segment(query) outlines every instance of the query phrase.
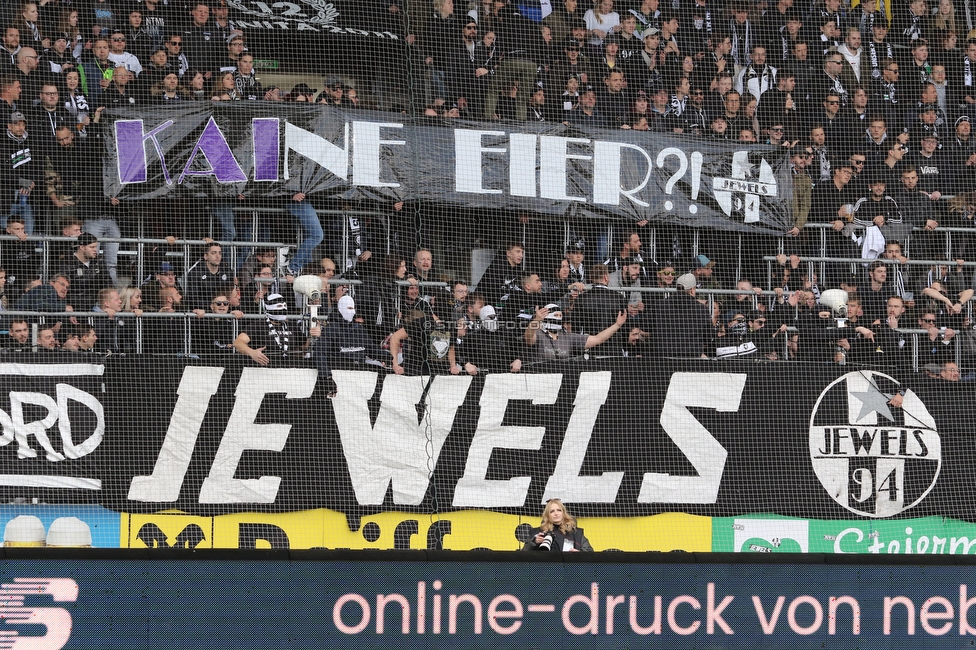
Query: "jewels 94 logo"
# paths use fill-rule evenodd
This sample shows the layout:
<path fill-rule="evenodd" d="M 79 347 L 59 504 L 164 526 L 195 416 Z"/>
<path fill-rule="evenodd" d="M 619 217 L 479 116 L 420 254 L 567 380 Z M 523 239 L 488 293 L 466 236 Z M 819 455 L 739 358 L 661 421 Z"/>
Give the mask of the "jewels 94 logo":
<path fill-rule="evenodd" d="M 78 584 L 74 580 L 66 578 L 14 578 L 13 583 L 0 583 L 0 650 L 59 650 L 67 644 L 72 632 L 72 618 L 68 610 L 60 607 L 45 607 L 33 606 L 37 596 L 48 596 L 55 602 L 77 602 L 79 590 Z M 30 597 L 31 606 L 25 606 L 25 599 Z M 43 626 L 43 634 L 39 631 L 38 626 Z M 21 626 L 29 626 L 21 631 Z"/>
<path fill-rule="evenodd" d="M 809 450 L 813 468 L 821 484 L 837 503 L 856 514 L 876 518 L 894 516 L 917 505 L 935 486 L 941 467 L 941 441 L 934 419 L 918 396 L 911 390 L 902 391 L 898 381 L 882 373 L 867 370 L 846 374 L 831 383 L 821 394 L 811 416 L 809 432 Z"/>
<path fill-rule="evenodd" d="M 737 151 L 733 156 L 730 175 L 726 177 L 717 176 L 713 178 L 714 197 L 727 215 L 742 218 L 744 223 L 754 223 L 760 221 L 761 201 L 764 197 L 768 199 L 777 197 L 777 184 L 775 172 L 765 158 L 759 158 L 758 165 L 755 161 L 756 155 L 751 161 L 748 151 Z"/>

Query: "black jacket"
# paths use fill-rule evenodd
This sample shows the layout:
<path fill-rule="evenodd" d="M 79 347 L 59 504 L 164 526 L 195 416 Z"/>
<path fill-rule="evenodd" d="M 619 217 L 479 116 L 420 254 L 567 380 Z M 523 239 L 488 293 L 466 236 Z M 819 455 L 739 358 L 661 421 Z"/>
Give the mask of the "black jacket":
<path fill-rule="evenodd" d="M 231 319 L 204 318 L 191 320 L 192 352 L 199 355 L 212 354 L 229 354 L 233 352 L 232 341 L 236 338 L 235 327 L 235 321 Z"/>
<path fill-rule="evenodd" d="M 98 257 L 87 265 L 80 262 L 76 256 L 72 255 L 61 271 L 69 280 L 71 284 L 67 298 L 68 304 L 72 306 L 75 311 L 90 311 L 96 304 L 99 291 L 104 288 L 111 286 L 111 279 L 102 257 Z"/>
<path fill-rule="evenodd" d="M 56 138 L 56 130 L 61 127 L 67 127 L 73 129 L 75 125 L 75 118 L 67 113 L 61 106 L 52 112 L 41 107 L 37 107 L 27 115 L 31 138 L 39 156 L 50 156 L 58 146 Z"/>
<path fill-rule="evenodd" d="M 568 541 L 572 543 L 572 548 L 578 551 L 593 552 L 593 548 L 585 536 L 582 528 L 576 527 L 566 537 L 557 527 L 552 530 L 553 540 L 549 552 L 563 552 L 564 545 L 564 541 Z M 531 530 L 529 539 L 525 543 L 522 550 L 527 551 L 544 551 L 546 550 L 535 544 L 534 538 L 541 530 L 540 526 Z"/>
<path fill-rule="evenodd" d="M 445 19 L 436 13 L 427 17 L 421 42 L 425 57 L 433 57 L 432 69 L 446 71 L 451 69 L 453 63 L 451 53 L 461 40 L 461 25 L 456 15 L 452 14 Z"/>
<path fill-rule="evenodd" d="M 509 263 L 506 254 L 499 254 L 485 272 L 477 286 L 477 290 L 485 296 L 486 304 L 498 307 L 507 302 L 511 295 L 521 291 L 521 277 L 525 271 L 520 266 L 512 267 Z"/>
<path fill-rule="evenodd" d="M 671 299 L 659 301 L 654 305 L 655 311 L 651 316 L 653 324 L 653 337 L 652 344 L 656 351 L 656 356 L 665 357 L 699 358 L 711 341 L 713 328 L 706 308 L 693 297 L 679 290 Z"/>
<path fill-rule="evenodd" d="M 448 82 L 451 86 L 450 99 L 462 97 L 478 105 L 484 100 L 492 74 L 477 76 L 476 72 L 478 68 L 485 68 L 491 72 L 496 62 L 492 60 L 494 51 L 487 48 L 480 42 L 475 42 L 473 53 L 468 50 L 462 38 L 458 38 L 457 42 L 443 55 L 449 57 L 450 72 L 448 78 Z"/>
<path fill-rule="evenodd" d="M 226 291 L 227 284 L 233 284 L 234 274 L 225 264 L 221 264 L 216 272 L 211 273 L 205 261 L 201 260 L 189 268 L 187 274 L 186 295 L 187 303 L 191 309 L 208 309 L 211 301 L 221 291 Z"/>
<path fill-rule="evenodd" d="M 93 170 L 100 170 L 102 165 L 101 154 L 98 148 L 102 141 L 96 137 L 96 129 L 90 127 L 89 136 L 85 138 L 75 137 L 72 147 L 56 146 L 50 157 L 51 163 L 61 182 L 61 195 L 70 196 L 85 214 L 89 214 L 95 217 L 108 213 L 122 211 L 121 207 L 112 206 L 103 194 L 101 181 L 93 178 Z"/>
<path fill-rule="evenodd" d="M 38 154 L 32 150 L 33 142 L 28 135 L 22 139 L 13 138 L 8 131 L 5 136 L 0 136 L 0 183 L 0 190 L 3 194 L 0 200 L 0 205 L 16 203 L 19 198 L 14 194 L 19 192 L 20 188 L 29 186 L 32 181 L 35 185 L 35 189 L 39 194 L 43 193 L 41 186 L 43 182 L 44 163 Z"/>
<path fill-rule="evenodd" d="M 542 54 L 544 46 L 539 25 L 521 14 L 517 7 L 510 6 L 500 12 L 499 19 L 498 39 L 500 47 L 506 58 L 538 61 L 544 58 Z"/>
<path fill-rule="evenodd" d="M 36 250 L 38 242 L 14 240 L 2 240 L 0 244 L 0 261 L 7 274 L 7 282 L 6 289 L 11 295 L 19 297 L 27 288 L 29 284 L 40 277 L 40 257 Z"/>
<path fill-rule="evenodd" d="M 331 377 L 333 369 L 367 370 L 366 363 L 368 359 L 383 362 L 389 361 L 389 353 L 378 346 L 369 336 L 364 326 L 356 322 L 347 322 L 341 316 L 330 321 L 323 331 L 320 340 L 314 344 L 312 356 L 322 377 Z"/>
<path fill-rule="evenodd" d="M 627 302 L 624 296 L 618 291 L 609 288 L 605 285 L 595 284 L 577 299 L 572 316 L 573 332 L 582 333 L 593 336 L 597 335 L 610 326 L 615 323 L 619 311 L 626 311 Z M 592 349 L 590 354 L 598 356 L 620 356 L 622 329 L 608 341 Z"/>

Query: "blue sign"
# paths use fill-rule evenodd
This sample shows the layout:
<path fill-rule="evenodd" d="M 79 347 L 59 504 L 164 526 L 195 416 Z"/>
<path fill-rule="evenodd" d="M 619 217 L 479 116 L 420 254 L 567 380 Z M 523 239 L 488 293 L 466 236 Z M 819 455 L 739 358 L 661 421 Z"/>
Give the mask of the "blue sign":
<path fill-rule="evenodd" d="M 97 505 L 84 505 L 12 504 L 10 505 L 0 505 L 0 531 L 4 530 L 8 522 L 18 516 L 24 515 L 38 517 L 44 525 L 45 530 L 49 530 L 52 523 L 57 519 L 67 517 L 75 517 L 89 526 L 93 548 L 120 548 L 120 514 Z"/>

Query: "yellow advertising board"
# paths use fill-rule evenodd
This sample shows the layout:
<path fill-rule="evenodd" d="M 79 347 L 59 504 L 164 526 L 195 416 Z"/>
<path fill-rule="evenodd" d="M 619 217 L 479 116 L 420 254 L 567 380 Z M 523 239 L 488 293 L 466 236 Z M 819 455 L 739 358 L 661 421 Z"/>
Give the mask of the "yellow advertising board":
<path fill-rule="evenodd" d="M 207 517 L 194 516 L 175 511 L 168 511 L 151 514 L 122 514 L 120 544 L 129 548 L 155 547 L 206 548 L 377 549 L 518 550 L 531 527 L 538 525 L 539 519 L 486 511 L 457 511 L 436 515 L 387 512 L 364 516 L 359 520 L 357 529 L 351 530 L 346 514 L 326 509 L 287 513 L 241 513 Z M 707 552 L 711 550 L 712 531 L 711 518 L 677 513 L 631 518 L 580 518 L 579 523 L 595 550 Z"/>

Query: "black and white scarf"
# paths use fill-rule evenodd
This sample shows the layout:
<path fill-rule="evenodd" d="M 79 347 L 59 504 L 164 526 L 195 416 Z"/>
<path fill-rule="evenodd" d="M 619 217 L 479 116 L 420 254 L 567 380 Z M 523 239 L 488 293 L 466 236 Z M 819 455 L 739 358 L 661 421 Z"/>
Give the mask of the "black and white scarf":
<path fill-rule="evenodd" d="M 846 107 L 848 100 L 848 93 L 842 84 L 840 76 L 833 78 L 827 75 L 829 80 L 830 78 L 833 83 L 833 88 L 838 94 L 840 98 L 842 106 Z"/>
<path fill-rule="evenodd" d="M 706 8 L 704 8 L 704 18 L 697 18 L 692 21 L 693 30 L 700 32 L 704 31 L 706 39 L 710 39 L 712 35 L 712 27 L 711 12 Z"/>
<path fill-rule="evenodd" d="M 882 75 L 880 58 L 878 54 L 877 47 L 879 44 L 872 40 L 868 44 L 868 51 L 872 68 L 872 78 L 876 79 L 880 79 Z M 884 47 L 884 58 L 894 58 L 892 45 L 886 41 L 880 44 Z"/>
<path fill-rule="evenodd" d="M 790 47 L 793 42 L 789 35 L 787 27 L 785 25 L 779 29 L 782 49 L 782 60 L 787 62 L 790 58 Z M 795 42 L 802 42 L 798 38 Z"/>
<path fill-rule="evenodd" d="M 27 26 L 31 33 L 32 38 L 36 43 L 40 43 L 42 40 L 37 24 L 25 21 L 26 26 Z"/>
<path fill-rule="evenodd" d="M 819 175 L 819 181 L 826 181 L 830 180 L 831 174 L 831 165 L 826 146 L 818 148 L 814 146 L 814 152 L 818 159 Z"/>
<path fill-rule="evenodd" d="M 862 13 L 859 28 L 862 34 L 871 34 L 876 20 L 877 12 L 870 12 L 862 11 Z"/>
<path fill-rule="evenodd" d="M 574 268 L 571 264 L 570 267 L 570 277 L 573 281 L 584 282 L 585 280 L 585 271 L 584 266 L 582 263 L 577 267 Z"/>
<path fill-rule="evenodd" d="M 670 113 L 676 116 L 681 116 L 685 110 L 687 101 L 687 97 L 684 99 L 678 99 L 677 94 L 672 94 L 670 100 Z"/>
<path fill-rule="evenodd" d="M 642 13 L 636 9 L 630 9 L 629 11 L 637 20 L 641 27 L 637 32 L 638 37 L 642 39 L 644 31 L 651 28 L 660 28 L 660 19 L 661 13 L 659 9 L 649 16 Z"/>
<path fill-rule="evenodd" d="M 844 25 L 843 20 L 839 12 L 832 13 L 824 11 L 825 16 L 830 17 L 834 22 L 838 30 L 842 34 L 844 34 L 846 30 Z"/>
<path fill-rule="evenodd" d="M 86 113 L 89 109 L 89 105 L 84 95 L 79 93 L 75 94 L 68 94 L 65 99 L 64 105 L 66 110 L 75 117 L 79 113 Z"/>
<path fill-rule="evenodd" d="M 288 352 L 290 336 L 290 332 L 287 321 L 287 304 L 283 296 L 278 293 L 270 293 L 264 301 L 264 308 L 267 319 L 267 324 L 269 331 L 269 339 L 273 340 L 281 352 L 281 356 L 287 356 Z"/>
<path fill-rule="evenodd" d="M 704 25 L 707 33 L 710 35 L 712 34 L 712 18 L 710 10 L 706 6 L 704 9 Z"/>
<path fill-rule="evenodd" d="M 894 82 L 889 83 L 883 81 L 881 85 L 884 91 L 884 101 L 891 104 L 897 104 L 898 100 L 896 97 L 897 89 L 895 86 Z"/>
<path fill-rule="evenodd" d="M 903 272 L 898 267 L 898 265 L 892 265 L 892 268 L 894 276 L 894 286 L 895 294 L 900 297 L 904 297 L 905 291 L 906 293 L 905 278 Z"/>
<path fill-rule="evenodd" d="M 289 348 L 290 331 L 286 320 L 282 316 L 282 320 L 274 320 L 276 317 L 269 314 L 267 323 L 269 331 L 269 338 L 273 339 L 278 348 L 281 352 L 281 356 L 287 356 Z"/>
<path fill-rule="evenodd" d="M 243 75 L 238 71 L 234 76 L 234 84 L 237 97 L 232 97 L 232 99 L 242 99 L 257 98 L 251 96 L 259 87 L 255 74 L 253 71 L 248 75 Z"/>
<path fill-rule="evenodd" d="M 740 60 L 740 40 L 738 30 L 739 26 L 736 20 L 732 19 L 730 22 L 730 31 L 732 46 L 730 57 L 739 65 L 745 65 L 750 62 L 751 50 L 751 23 L 747 20 L 744 26 L 744 36 L 742 39 L 742 48 L 743 54 Z"/>
<path fill-rule="evenodd" d="M 917 16 L 913 14 L 911 16 L 911 23 L 907 26 L 903 32 L 903 34 L 910 43 L 922 37 L 922 16 Z"/>

